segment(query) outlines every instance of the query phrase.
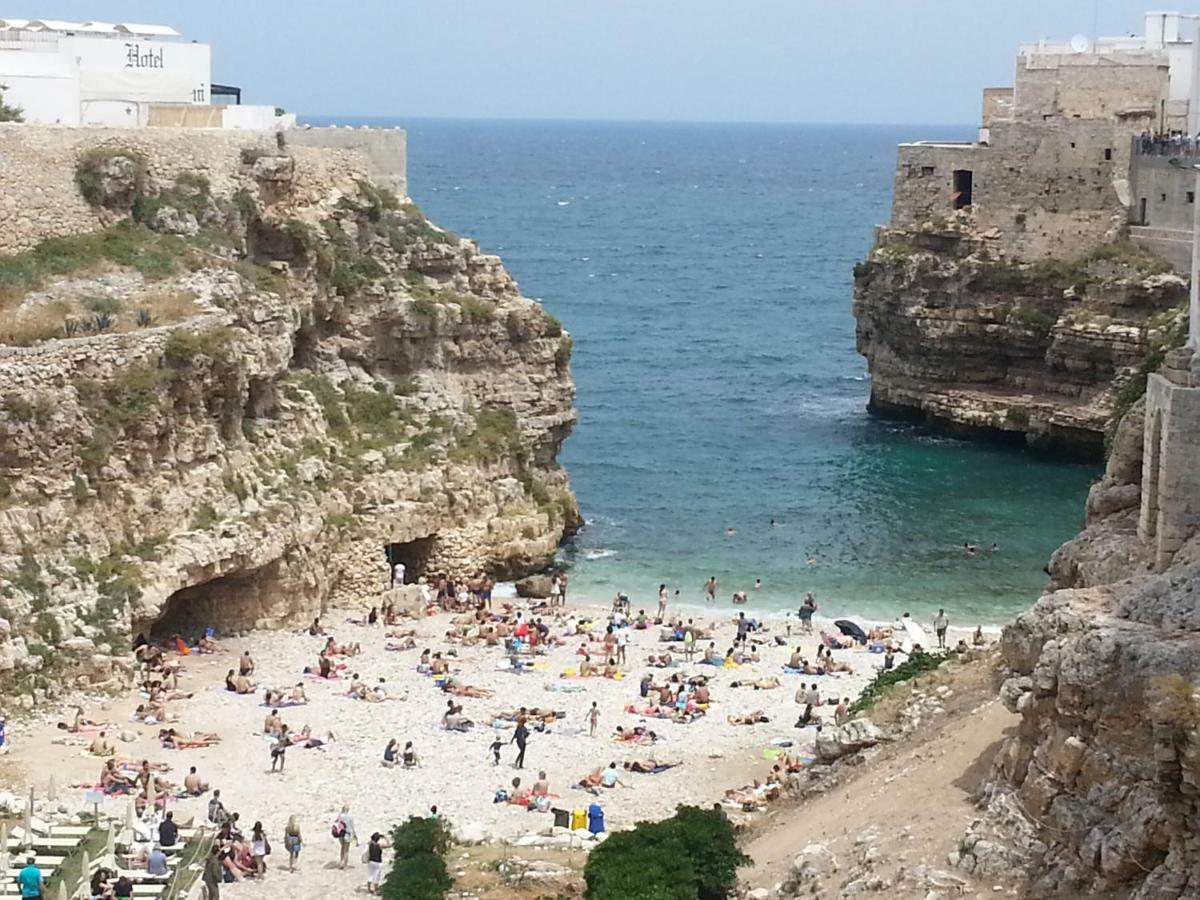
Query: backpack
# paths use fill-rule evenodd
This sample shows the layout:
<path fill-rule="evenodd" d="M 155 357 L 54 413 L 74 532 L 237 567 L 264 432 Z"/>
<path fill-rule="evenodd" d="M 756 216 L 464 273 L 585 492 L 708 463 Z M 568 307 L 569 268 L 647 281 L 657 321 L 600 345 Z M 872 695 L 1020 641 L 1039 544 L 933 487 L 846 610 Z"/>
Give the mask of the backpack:
<path fill-rule="evenodd" d="M 346 834 L 346 824 L 343 820 L 339 818 L 333 824 L 331 828 L 331 835 L 335 838 L 341 839 Z"/>

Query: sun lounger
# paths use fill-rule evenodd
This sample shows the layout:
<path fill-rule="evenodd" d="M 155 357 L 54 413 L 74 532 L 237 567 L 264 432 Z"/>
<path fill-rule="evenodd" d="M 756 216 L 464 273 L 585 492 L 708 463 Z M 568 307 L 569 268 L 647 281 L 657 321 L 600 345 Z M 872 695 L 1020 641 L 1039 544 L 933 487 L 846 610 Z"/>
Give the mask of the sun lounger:
<path fill-rule="evenodd" d="M 34 836 L 32 846 L 36 849 L 40 848 L 66 850 L 70 850 L 79 846 L 84 839 L 73 837 L 56 837 Z M 23 839 L 15 837 L 9 837 L 7 846 L 10 852 L 15 852 L 25 848 L 26 843 Z"/>

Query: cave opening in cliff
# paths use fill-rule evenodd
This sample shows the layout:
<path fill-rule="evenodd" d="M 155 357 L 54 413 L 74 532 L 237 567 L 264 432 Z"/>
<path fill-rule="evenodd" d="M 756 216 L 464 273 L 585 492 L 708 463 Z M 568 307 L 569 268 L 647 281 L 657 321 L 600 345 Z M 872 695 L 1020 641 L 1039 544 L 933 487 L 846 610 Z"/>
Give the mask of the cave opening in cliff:
<path fill-rule="evenodd" d="M 386 543 L 383 548 L 389 571 L 392 575 L 393 584 L 398 583 L 396 576 L 399 572 L 403 571 L 403 583 L 410 584 L 416 583 L 421 576 L 428 575 L 427 569 L 437 544 L 437 535 L 431 535 L 406 542 Z M 401 571 L 396 568 L 398 564 L 404 567 Z"/>
<path fill-rule="evenodd" d="M 973 170 L 953 170 L 953 209 L 958 210 L 971 206 L 973 201 Z"/>
<path fill-rule="evenodd" d="M 169 639 L 177 633 L 191 643 L 210 628 L 218 635 L 234 630 L 273 626 L 284 622 L 295 605 L 295 594 L 280 583 L 280 565 L 278 561 L 259 568 L 219 577 L 180 589 L 168 597 L 157 616 L 134 621 L 134 634 L 144 634 L 153 642 Z"/>

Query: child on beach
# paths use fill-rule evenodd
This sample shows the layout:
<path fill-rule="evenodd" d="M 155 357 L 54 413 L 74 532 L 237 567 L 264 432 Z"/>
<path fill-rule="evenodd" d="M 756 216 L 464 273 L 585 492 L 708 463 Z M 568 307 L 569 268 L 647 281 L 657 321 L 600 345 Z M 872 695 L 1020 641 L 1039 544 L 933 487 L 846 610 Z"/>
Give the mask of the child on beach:
<path fill-rule="evenodd" d="M 596 701 L 593 701 L 591 708 L 588 714 L 589 722 L 589 737 L 595 737 L 599 715 L 598 707 Z"/>
<path fill-rule="evenodd" d="M 499 766 L 501 761 L 501 751 L 503 747 L 503 743 L 498 739 L 490 745 L 490 752 L 492 753 L 495 766 Z"/>

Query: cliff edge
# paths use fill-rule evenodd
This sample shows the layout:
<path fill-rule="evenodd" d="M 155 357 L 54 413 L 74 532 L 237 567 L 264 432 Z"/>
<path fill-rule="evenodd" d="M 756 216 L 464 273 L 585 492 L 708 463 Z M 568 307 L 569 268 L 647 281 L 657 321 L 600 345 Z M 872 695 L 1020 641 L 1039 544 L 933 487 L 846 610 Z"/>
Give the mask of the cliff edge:
<path fill-rule="evenodd" d="M 1078 259 L 1021 262 L 1004 255 L 994 240 L 975 231 L 965 215 L 916 227 L 884 230 L 874 251 L 855 269 L 854 306 L 858 351 L 867 358 L 871 379 L 870 410 L 881 415 L 913 419 L 954 433 L 992 437 L 1092 458 L 1101 456 L 1108 422 L 1130 404 L 1144 387 L 1146 373 L 1156 368 L 1166 350 L 1182 342 L 1188 283 L 1149 255 L 1119 241 L 1099 245 Z"/>
<path fill-rule="evenodd" d="M 289 146 L 285 136 L 150 130 L 127 134 L 10 125 L 0 132 L 14 159 L 41 160 L 45 171 L 30 176 L 72 192 L 69 203 L 39 205 L 37 192 L 27 192 L 18 227 L 26 249 L 0 258 L 0 616 L 0 670 L 23 678 L 26 706 L 54 691 L 56 673 L 81 671 L 97 682 L 120 674 L 130 637 L 299 624 L 331 605 L 371 602 L 388 587 L 388 562 L 404 562 L 411 580 L 422 574 L 517 576 L 546 567 L 562 538 L 579 523 L 576 502 L 555 456 L 575 421 L 569 335 L 538 303 L 523 297 L 498 258 L 429 222 L 417 207 L 369 181 L 370 161 L 349 151 Z"/>

